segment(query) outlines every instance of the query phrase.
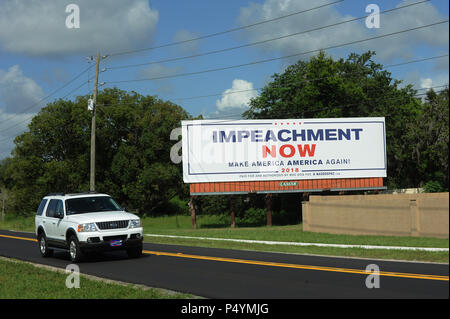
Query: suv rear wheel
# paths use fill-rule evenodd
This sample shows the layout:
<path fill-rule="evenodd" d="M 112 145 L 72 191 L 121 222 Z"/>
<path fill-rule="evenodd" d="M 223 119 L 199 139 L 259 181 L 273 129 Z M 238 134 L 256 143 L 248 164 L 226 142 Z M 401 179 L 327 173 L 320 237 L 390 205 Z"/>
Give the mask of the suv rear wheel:
<path fill-rule="evenodd" d="M 53 250 L 48 248 L 48 242 L 44 232 L 40 232 L 38 236 L 38 243 L 40 252 L 43 257 L 49 257 L 53 255 Z"/>

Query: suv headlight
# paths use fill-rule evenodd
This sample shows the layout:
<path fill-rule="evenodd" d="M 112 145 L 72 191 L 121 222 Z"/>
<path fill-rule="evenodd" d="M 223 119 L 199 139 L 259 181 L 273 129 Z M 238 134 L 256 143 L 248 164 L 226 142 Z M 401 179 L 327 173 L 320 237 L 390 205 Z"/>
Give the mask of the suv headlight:
<path fill-rule="evenodd" d="M 129 228 L 137 228 L 142 226 L 141 221 L 140 219 L 136 219 L 134 220 L 130 220 Z"/>
<path fill-rule="evenodd" d="M 97 229 L 95 225 L 95 223 L 85 223 L 87 224 L 82 224 L 78 225 L 78 232 L 93 232 L 97 231 Z"/>

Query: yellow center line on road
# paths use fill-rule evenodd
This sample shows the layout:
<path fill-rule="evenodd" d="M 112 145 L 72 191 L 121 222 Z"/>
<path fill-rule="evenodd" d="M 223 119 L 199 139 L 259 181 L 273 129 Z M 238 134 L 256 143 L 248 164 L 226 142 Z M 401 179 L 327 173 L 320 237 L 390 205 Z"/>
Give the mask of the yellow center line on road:
<path fill-rule="evenodd" d="M 0 234 L 0 237 L 2 237 L 14 239 L 26 240 L 31 241 L 37 242 L 37 239 L 32 238 L 20 237 L 14 236 L 4 235 Z"/>
<path fill-rule="evenodd" d="M 418 274 L 409 273 L 387 272 L 381 271 L 377 273 L 367 272 L 364 270 L 329 267 L 306 265 L 292 264 L 271 262 L 250 260 L 237 259 L 217 257 L 204 256 L 184 254 L 182 253 L 171 253 L 155 251 L 150 251 L 144 250 L 143 253 L 156 255 L 176 257 L 195 259 L 236 263 L 256 265 L 288 268 L 308 270 L 314 270 L 334 272 L 369 275 L 376 274 L 381 276 L 398 277 L 402 278 L 423 279 L 434 280 L 449 281 L 449 276 Z"/>
<path fill-rule="evenodd" d="M 156 251 L 143 250 L 143 254 L 149 254 L 153 255 L 174 257 L 183 258 L 203 260 L 224 262 L 246 264 L 277 267 L 296 269 L 311 270 L 334 272 L 368 275 L 377 274 L 381 276 L 397 277 L 401 278 L 422 279 L 432 280 L 449 281 L 449 276 L 419 274 L 407 273 L 389 272 L 381 271 L 377 273 L 367 272 L 365 270 L 318 266 L 293 264 L 261 261 L 238 259 L 206 256 L 185 254 L 183 253 L 175 253 Z M 36 239 L 16 236 L 4 235 L 0 234 L 0 237 L 38 242 Z"/>

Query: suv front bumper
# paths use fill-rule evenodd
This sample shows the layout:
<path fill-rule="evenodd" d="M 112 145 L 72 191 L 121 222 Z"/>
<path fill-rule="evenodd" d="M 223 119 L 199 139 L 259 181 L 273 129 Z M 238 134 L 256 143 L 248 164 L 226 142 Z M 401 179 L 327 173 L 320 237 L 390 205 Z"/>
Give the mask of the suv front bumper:
<path fill-rule="evenodd" d="M 81 236 L 79 236 L 79 241 L 81 251 L 108 251 L 129 249 L 142 247 L 143 239 L 143 233 L 142 228 L 136 228 L 120 231 L 104 231 L 85 233 Z"/>

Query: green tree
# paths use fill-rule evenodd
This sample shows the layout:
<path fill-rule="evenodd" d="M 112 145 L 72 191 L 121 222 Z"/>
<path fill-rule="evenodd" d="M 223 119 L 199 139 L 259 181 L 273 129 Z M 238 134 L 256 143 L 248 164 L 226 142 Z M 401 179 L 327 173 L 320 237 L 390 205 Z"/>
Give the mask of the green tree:
<path fill-rule="evenodd" d="M 427 185 L 428 191 L 437 191 L 448 190 L 449 177 L 448 172 L 449 168 L 448 164 L 449 158 L 449 87 L 437 93 L 432 90 L 428 91 L 422 111 L 409 126 L 408 135 L 408 143 L 412 144 L 411 155 L 416 164 L 417 170 L 416 174 L 420 177 L 420 186 Z"/>
<path fill-rule="evenodd" d="M 175 195 L 183 195 L 185 191 L 181 176 L 181 165 L 175 165 L 170 160 L 170 148 L 172 144 L 169 139 L 171 130 L 180 126 L 180 120 L 191 118 L 180 106 L 151 96 L 144 96 L 133 92 L 129 93 L 115 88 L 105 90 L 99 93 L 97 101 L 96 154 L 96 191 L 109 193 L 122 204 L 143 214 L 152 213 L 165 204 Z M 26 132 L 15 138 L 16 146 L 2 174 L 15 197 L 14 210 L 19 213 L 28 214 L 35 210 L 42 196 L 50 192 L 70 192 L 85 191 L 89 189 L 90 135 L 91 115 L 87 108 L 87 95 L 72 101 L 60 100 L 47 104 L 31 121 Z"/>
<path fill-rule="evenodd" d="M 345 59 L 341 58 L 336 60 L 322 52 L 313 57 L 308 61 L 299 61 L 295 64 L 287 67 L 283 73 L 272 75 L 273 81 L 266 85 L 259 96 L 251 100 L 249 109 L 244 113 L 244 117 L 253 119 L 274 118 L 322 118 L 355 117 L 386 117 L 387 165 L 387 183 L 389 187 L 412 187 L 420 183 L 420 179 L 415 173 L 416 166 L 411 154 L 411 148 L 406 142 L 405 133 L 408 127 L 421 112 L 421 101 L 413 96 L 417 93 L 410 85 L 403 88 L 399 86 L 401 81 L 393 79 L 390 72 L 383 70 L 382 65 L 375 63 L 372 59 L 375 53 L 370 51 L 360 55 L 352 53 Z"/>

